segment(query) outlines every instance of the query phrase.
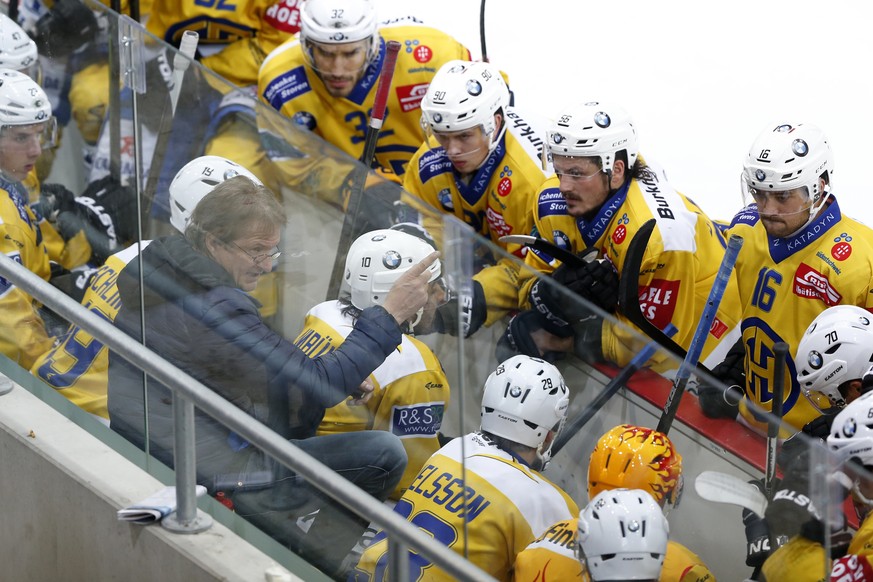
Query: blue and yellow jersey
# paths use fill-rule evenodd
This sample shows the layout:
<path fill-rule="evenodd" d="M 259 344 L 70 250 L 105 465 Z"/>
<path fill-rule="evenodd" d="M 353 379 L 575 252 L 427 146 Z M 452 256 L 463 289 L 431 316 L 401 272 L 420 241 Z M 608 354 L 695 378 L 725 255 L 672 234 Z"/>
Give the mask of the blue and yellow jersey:
<path fill-rule="evenodd" d="M 819 313 L 834 305 L 855 305 L 873 311 L 873 230 L 842 214 L 838 202 L 832 198 L 828 206 L 808 225 L 792 236 L 780 239 L 769 237 L 759 219 L 756 205 L 749 206 L 734 217 L 729 232 L 743 237 L 745 241 L 736 264 L 740 301 L 744 308 L 742 320 L 742 336 L 746 351 L 746 398 L 765 411 L 771 411 L 773 395 L 774 344 L 783 341 L 790 347 L 785 375 L 783 420 L 799 429 L 820 414 L 802 394 L 796 378 L 797 366 L 793 358 L 800 340 L 808 326 Z M 745 405 L 745 398 L 739 411 L 749 423 L 766 431 L 766 421 Z"/>

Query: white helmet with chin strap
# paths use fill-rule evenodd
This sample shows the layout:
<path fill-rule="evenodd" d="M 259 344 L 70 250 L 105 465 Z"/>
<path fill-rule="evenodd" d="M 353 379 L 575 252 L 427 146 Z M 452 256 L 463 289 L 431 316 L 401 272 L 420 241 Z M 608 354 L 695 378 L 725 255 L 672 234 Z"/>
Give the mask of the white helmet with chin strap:
<path fill-rule="evenodd" d="M 30 77 L 40 85 L 42 81 L 37 48 L 36 44 L 17 23 L 4 14 L 0 13 L 0 68 L 7 68 L 19 71 Z"/>
<path fill-rule="evenodd" d="M 485 383 L 481 409 L 481 430 L 491 434 L 537 450 L 537 456 L 544 467 L 551 457 L 551 442 L 546 450 L 541 449 L 549 431 L 560 433 L 566 419 L 569 403 L 569 390 L 561 374 L 555 366 L 543 360 L 524 355 L 516 355 L 503 362 L 490 374 Z"/>
<path fill-rule="evenodd" d="M 421 122 L 425 131 L 444 132 L 457 132 L 481 126 L 485 134 L 490 137 L 489 152 L 493 151 L 499 143 L 506 130 L 505 108 L 509 105 L 510 97 L 508 87 L 499 70 L 488 63 L 453 60 L 443 64 L 432 79 L 421 104 L 422 112 Z M 504 119 L 498 136 L 493 136 L 496 129 L 495 114 L 504 109 Z"/>
<path fill-rule="evenodd" d="M 797 365 L 797 379 L 803 393 L 812 404 L 822 412 L 830 408 L 843 408 L 846 404 L 845 397 L 838 388 L 847 381 L 856 380 L 860 381 L 873 364 L 873 314 L 863 308 L 852 305 L 838 305 L 827 309 L 818 315 L 808 327 L 798 346 L 795 361 Z"/>
<path fill-rule="evenodd" d="M 398 230 L 381 229 L 366 233 L 355 240 L 348 251 L 345 266 L 344 278 L 350 290 L 350 302 L 356 308 L 362 310 L 375 305 L 382 305 L 395 282 L 408 270 L 433 252 L 434 248 L 418 237 Z M 426 269 L 430 273 L 429 282 L 435 282 L 441 276 L 441 263 L 438 258 Z M 409 327 L 413 329 L 422 316 L 423 308 Z"/>
<path fill-rule="evenodd" d="M 0 68 L 0 130 L 9 126 L 24 126 L 45 123 L 41 136 L 42 147 L 50 147 L 55 144 L 57 132 L 57 123 L 52 114 L 52 107 L 45 92 L 35 81 L 25 74 L 16 70 Z"/>
<path fill-rule="evenodd" d="M 836 454 L 838 460 L 843 463 L 860 465 L 868 471 L 873 470 L 873 392 L 868 392 L 850 403 L 834 418 L 827 441 L 827 446 L 830 451 Z M 856 502 L 868 507 L 873 507 L 873 501 L 862 494 L 858 486 L 859 481 L 854 479 L 853 494 Z M 838 480 L 843 474 L 839 470 L 835 476 Z M 853 473 L 851 467 L 848 472 Z"/>
<path fill-rule="evenodd" d="M 660 507 L 649 494 L 642 490 L 614 489 L 600 492 L 581 512 L 578 519 L 577 556 L 585 566 L 592 582 L 616 580 L 659 580 L 668 545 L 669 524 Z"/>
<path fill-rule="evenodd" d="M 599 157 L 603 172 L 611 175 L 617 153 L 623 150 L 627 153 L 627 171 L 633 168 L 637 160 L 639 148 L 636 131 L 630 115 L 620 106 L 605 102 L 590 101 L 565 109 L 551 125 L 547 134 L 548 146 L 552 155 L 572 157 Z"/>
<path fill-rule="evenodd" d="M 170 224 L 180 232 L 184 234 L 196 206 L 214 187 L 228 179 L 240 175 L 245 176 L 258 185 L 263 185 L 257 177 L 244 167 L 223 157 L 208 155 L 196 158 L 189 162 L 178 171 L 169 187 L 170 207 Z"/>
<path fill-rule="evenodd" d="M 810 223 L 825 203 L 831 190 L 834 167 L 834 157 L 826 136 L 819 127 L 809 124 L 779 124 L 760 133 L 751 147 L 744 163 L 741 179 L 744 200 L 758 192 L 765 194 L 801 188 L 806 188 L 811 204 L 809 208 L 809 219 L 804 226 Z M 820 181 L 823 177 L 825 185 L 822 189 Z"/>
<path fill-rule="evenodd" d="M 379 47 L 376 36 L 378 28 L 375 8 L 370 0 L 306 0 L 300 11 L 300 21 L 301 27 L 299 35 L 304 52 L 311 61 L 309 42 L 314 42 L 333 45 L 350 43 L 369 39 L 367 64 L 374 58 Z"/>

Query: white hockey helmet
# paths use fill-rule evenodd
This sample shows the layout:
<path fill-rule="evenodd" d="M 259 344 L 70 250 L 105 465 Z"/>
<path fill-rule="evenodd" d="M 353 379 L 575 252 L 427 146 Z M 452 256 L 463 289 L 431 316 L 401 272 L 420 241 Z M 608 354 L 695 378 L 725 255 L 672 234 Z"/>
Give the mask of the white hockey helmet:
<path fill-rule="evenodd" d="M 628 171 L 635 166 L 639 149 L 636 131 L 630 115 L 620 106 L 606 102 L 588 101 L 565 109 L 551 125 L 547 133 L 548 146 L 552 155 L 575 157 L 599 157 L 603 171 L 611 175 L 617 153 L 623 150 L 627 152 L 627 161 Z"/>
<path fill-rule="evenodd" d="M 196 206 L 214 187 L 228 179 L 242 174 L 260 186 L 262 183 L 257 177 L 244 167 L 223 157 L 208 155 L 193 159 L 180 169 L 174 177 L 169 187 L 170 207 L 170 223 L 177 230 L 184 234 Z"/>
<path fill-rule="evenodd" d="M 826 192 L 831 190 L 834 167 L 834 157 L 826 136 L 819 127 L 809 124 L 779 124 L 760 133 L 749 150 L 743 166 L 742 181 L 744 200 L 757 191 L 767 193 L 805 187 L 812 204 L 810 208 L 810 217 L 814 217 L 827 199 Z M 824 191 L 820 186 L 819 180 L 823 175 L 826 179 Z"/>
<path fill-rule="evenodd" d="M 349 286 L 352 306 L 360 309 L 382 304 L 396 281 L 410 268 L 432 253 L 434 249 L 423 240 L 415 236 L 398 230 L 380 229 L 363 234 L 354 241 L 349 249 L 346 260 L 344 278 Z M 441 274 L 441 262 L 437 259 L 427 268 L 430 273 L 429 282 L 437 281 Z"/>
<path fill-rule="evenodd" d="M 827 309 L 818 315 L 808 327 L 798 346 L 795 361 L 797 365 L 797 379 L 803 393 L 816 408 L 823 412 L 829 408 L 842 408 L 847 404 L 838 387 L 850 380 L 861 380 L 873 363 L 873 314 L 863 308 L 852 305 L 838 305 Z"/>
<path fill-rule="evenodd" d="M 36 44 L 17 23 L 4 14 L 0 13 L 0 68 L 7 68 L 19 71 L 26 74 L 40 85 L 42 81 L 37 48 Z"/>
<path fill-rule="evenodd" d="M 827 442 L 828 449 L 834 453 L 839 461 L 848 465 L 847 472 L 852 473 L 855 469 L 850 465 L 859 465 L 868 471 L 873 470 L 873 392 L 868 392 L 847 405 L 833 420 Z M 853 496 L 857 504 L 873 507 L 873 501 L 864 495 L 859 488 L 859 478 L 854 478 Z M 840 477 L 841 471 L 836 471 L 836 478 Z"/>
<path fill-rule="evenodd" d="M 307 45 L 309 41 L 325 44 L 345 44 L 369 39 L 368 62 L 375 56 L 379 44 L 375 41 L 378 25 L 375 8 L 371 0 L 305 0 L 300 12 L 300 37 L 305 53 L 310 54 Z"/>
<path fill-rule="evenodd" d="M 615 580 L 658 580 L 667 550 L 669 531 L 669 524 L 660 507 L 650 495 L 641 490 L 615 489 L 598 493 L 580 513 L 578 521 L 577 550 L 579 559 L 586 567 L 592 582 Z"/>
<path fill-rule="evenodd" d="M 51 147 L 56 143 L 57 127 L 56 120 L 53 116 L 51 104 L 44 90 L 32 79 L 24 73 L 10 69 L 0 68 L 0 129 L 9 126 L 19 126 L 45 123 L 41 138 L 43 147 Z"/>
<path fill-rule="evenodd" d="M 434 76 L 421 103 L 422 115 L 422 124 L 426 130 L 441 132 L 457 132 L 481 126 L 487 135 L 492 136 L 496 128 L 494 116 L 498 111 L 507 107 L 510 100 L 509 90 L 503 77 L 498 69 L 489 63 L 452 60 L 443 64 Z M 506 129 L 505 118 L 501 132 L 491 140 L 489 152 L 496 147 Z"/>
<path fill-rule="evenodd" d="M 485 381 L 481 410 L 481 430 L 489 433 L 538 450 L 538 455 L 545 464 L 551 457 L 551 444 L 546 451 L 540 450 L 550 430 L 560 433 L 566 419 L 569 403 L 569 390 L 561 374 L 555 366 L 543 360 L 524 355 L 515 355 L 497 366 Z"/>

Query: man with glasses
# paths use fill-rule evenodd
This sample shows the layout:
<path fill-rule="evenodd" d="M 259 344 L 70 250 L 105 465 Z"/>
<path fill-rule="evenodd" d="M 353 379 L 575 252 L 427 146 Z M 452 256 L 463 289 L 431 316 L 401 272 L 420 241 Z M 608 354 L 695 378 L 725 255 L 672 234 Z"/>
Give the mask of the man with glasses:
<path fill-rule="evenodd" d="M 490 63 L 457 61 L 443 64 L 433 79 L 422 102 L 422 121 L 427 137 L 410 162 L 404 181 L 404 189 L 413 195 L 409 205 L 422 207 L 419 201 L 468 223 L 476 233 L 521 259 L 527 247 L 500 242 L 500 236 L 526 234 L 531 230 L 530 212 L 537 189 L 550 173 L 550 166 L 542 160 L 544 146 L 540 124 L 510 105 L 510 92 L 500 71 Z M 496 260 L 485 246 L 476 249 L 476 269 L 485 266 L 473 279 L 473 296 L 463 303 L 463 334 L 468 337 L 483 324 L 490 325 L 517 307 L 517 266 L 509 259 Z M 440 311 L 441 330 L 457 334 L 457 305 L 453 302 Z M 422 225 L 435 235 L 441 232 L 439 216 L 422 209 Z"/>
<path fill-rule="evenodd" d="M 821 312 L 834 305 L 853 305 L 873 310 L 873 233 L 871 229 L 844 215 L 833 192 L 834 159 L 830 145 L 822 130 L 810 124 L 783 124 L 771 125 L 759 135 L 748 152 L 741 176 L 743 200 L 748 205 L 734 217 L 729 232 L 741 235 L 745 242 L 735 267 L 743 312 L 740 368 L 745 373 L 744 398 L 739 402 L 742 420 L 766 432 L 766 420 L 760 412 L 773 409 L 774 344 L 785 341 L 789 347 L 782 407 L 784 421 L 799 429 L 821 414 L 802 394 L 801 386 L 794 372 L 807 365 L 806 361 L 794 361 L 796 350 L 808 326 Z M 736 417 L 736 406 L 721 408 L 721 416 Z M 715 392 L 714 401 L 725 400 L 720 392 Z M 822 362 L 810 360 L 809 364 L 822 366 Z"/>
<path fill-rule="evenodd" d="M 641 347 L 623 314 L 615 314 L 621 325 L 606 321 L 587 307 L 592 304 L 609 314 L 617 308 L 618 276 L 627 260 L 629 244 L 640 227 L 651 219 L 657 220 L 637 274 L 640 306 L 646 318 L 661 330 L 671 322 L 678 328 L 674 340 L 688 350 L 726 247 L 720 231 L 696 204 L 672 188 L 661 172 L 651 168 L 639 154 L 636 127 L 625 109 L 608 102 L 589 101 L 563 110 L 549 128 L 547 141 L 556 174 L 542 185 L 533 208 L 534 234 L 572 253 L 587 251 L 600 258 L 578 266 L 568 265 L 540 250 L 532 249 L 525 258 L 526 264 L 553 278 L 588 302 L 560 292 L 556 285 L 523 272 L 519 288 L 519 303 L 530 302 L 533 308 L 514 317 L 501 343 L 503 348 L 551 358 L 554 352 L 575 351 L 589 360 L 605 360 L 624 366 Z M 732 276 L 704 344 L 701 360 L 719 362 L 737 337 L 740 312 L 736 283 Z M 649 364 L 661 372 L 676 368 L 662 350 Z"/>
<path fill-rule="evenodd" d="M 404 335 L 399 349 L 391 353 L 369 378 L 374 387 L 371 397 L 361 406 L 354 406 L 354 399 L 348 399 L 327 410 L 318 430 L 318 434 L 343 433 L 364 430 L 384 430 L 400 436 L 409 460 L 406 471 L 390 496 L 394 500 L 399 499 L 426 460 L 439 449 L 438 434 L 450 394 L 449 382 L 438 358 L 428 346 L 414 336 L 427 332 L 432 326 L 437 308 L 446 301 L 446 292 L 442 277 L 440 261 L 436 261 L 429 269 L 428 301 L 418 313 L 402 324 Z M 351 246 L 347 255 L 344 280 L 350 285 L 341 291 L 338 299 L 316 305 L 306 315 L 303 329 L 294 344 L 312 358 L 332 352 L 340 346 L 351 331 L 362 310 L 373 305 L 381 305 L 387 294 L 401 275 L 433 251 L 433 247 L 419 237 L 397 230 L 383 229 L 361 235 Z"/>

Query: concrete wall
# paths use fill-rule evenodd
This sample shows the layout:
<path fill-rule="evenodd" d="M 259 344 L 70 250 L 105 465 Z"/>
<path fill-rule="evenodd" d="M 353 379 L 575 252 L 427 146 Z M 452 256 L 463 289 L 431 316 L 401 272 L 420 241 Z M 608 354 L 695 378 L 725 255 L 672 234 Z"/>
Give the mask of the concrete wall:
<path fill-rule="evenodd" d="M 192 535 L 173 534 L 158 525 L 140 526 L 117 521 L 116 510 L 142 499 L 165 486 L 24 389 L 17 385 L 11 392 L 0 397 L 0 510 L 0 576 L 3 580 L 38 581 L 56 580 L 123 581 L 184 580 L 192 582 L 213 580 L 244 581 L 266 580 L 265 571 L 277 565 L 272 559 L 219 523 L 203 533 Z"/>

